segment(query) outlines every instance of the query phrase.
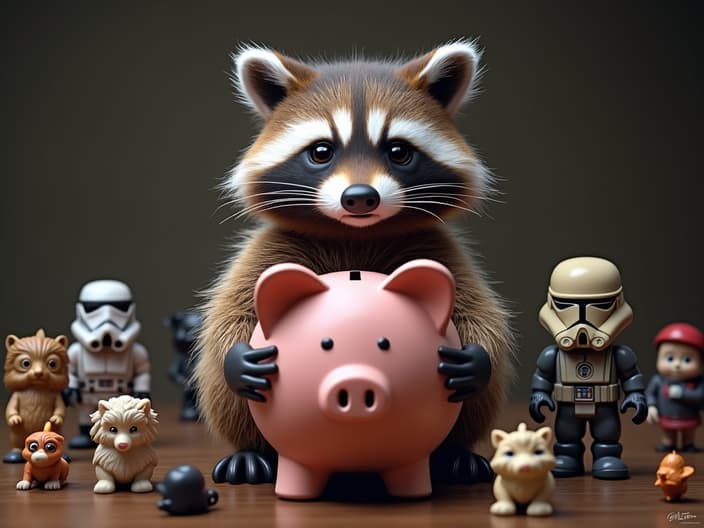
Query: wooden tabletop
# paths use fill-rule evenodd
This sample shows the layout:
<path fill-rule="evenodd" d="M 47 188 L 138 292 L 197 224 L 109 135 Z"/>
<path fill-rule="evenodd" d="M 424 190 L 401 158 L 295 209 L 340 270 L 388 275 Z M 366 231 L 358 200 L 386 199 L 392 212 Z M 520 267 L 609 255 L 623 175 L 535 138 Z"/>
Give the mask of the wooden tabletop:
<path fill-rule="evenodd" d="M 654 487 L 655 471 L 662 456 L 653 449 L 658 440 L 658 428 L 646 424 L 635 426 L 623 419 L 624 459 L 631 469 L 631 479 L 624 481 L 601 481 L 588 476 L 558 480 L 552 502 L 556 513 L 550 518 L 498 517 L 489 514 L 489 506 L 494 501 L 490 484 L 436 487 L 432 498 L 414 501 L 378 500 L 373 494 L 323 501 L 295 502 L 276 499 L 272 485 L 241 485 L 213 484 L 210 478 L 211 465 L 229 452 L 229 446 L 212 438 L 204 425 L 179 422 L 177 404 L 153 404 L 160 416 L 160 436 L 154 445 L 160 458 L 153 480 L 160 481 L 170 468 L 186 463 L 195 465 L 205 474 L 208 486 L 218 491 L 220 497 L 217 505 L 206 514 L 193 517 L 173 517 L 157 509 L 158 493 L 139 494 L 120 492 L 109 495 L 97 495 L 92 492 L 95 477 L 91 461 L 92 451 L 70 451 L 72 461 L 67 485 L 59 491 L 32 490 L 19 492 L 14 486 L 22 474 L 22 464 L 0 464 L 0 526 L 16 528 L 32 527 L 51 528 L 76 527 L 96 528 L 100 527 L 133 528 L 141 526 L 218 526 L 254 528 L 268 526 L 292 528 L 341 527 L 490 527 L 494 528 L 567 526 L 575 528 L 698 526 L 704 524 L 704 453 L 685 455 L 687 462 L 703 471 L 691 477 L 686 502 L 673 504 L 665 502 L 659 489 Z M 497 426 L 512 431 L 520 421 L 526 421 L 529 428 L 536 428 L 528 417 L 526 403 L 514 403 L 501 415 Z M 70 413 L 65 433 L 68 438 L 76 432 L 75 414 Z M 3 454 L 9 448 L 6 428 L 1 431 L 0 448 Z M 477 449 L 487 457 L 493 452 L 486 444 Z M 587 454 L 587 469 L 592 458 Z"/>

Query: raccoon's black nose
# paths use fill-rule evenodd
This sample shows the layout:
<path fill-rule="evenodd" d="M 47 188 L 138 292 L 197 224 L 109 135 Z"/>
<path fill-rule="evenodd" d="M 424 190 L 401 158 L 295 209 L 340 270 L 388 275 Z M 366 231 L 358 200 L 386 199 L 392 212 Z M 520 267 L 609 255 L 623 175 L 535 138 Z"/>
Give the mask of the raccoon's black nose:
<path fill-rule="evenodd" d="M 352 214 L 361 215 L 370 213 L 378 207 L 380 202 L 380 198 L 379 194 L 372 186 L 365 184 L 353 184 L 346 189 L 342 194 L 341 199 L 341 204 L 345 210 Z"/>

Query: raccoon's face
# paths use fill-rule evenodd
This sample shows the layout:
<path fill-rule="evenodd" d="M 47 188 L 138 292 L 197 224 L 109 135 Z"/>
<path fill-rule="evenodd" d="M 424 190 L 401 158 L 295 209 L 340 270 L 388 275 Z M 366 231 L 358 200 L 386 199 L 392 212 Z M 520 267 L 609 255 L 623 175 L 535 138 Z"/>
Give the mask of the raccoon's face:
<path fill-rule="evenodd" d="M 364 231 L 405 232 L 441 221 L 454 212 L 472 211 L 488 188 L 488 173 L 456 129 L 451 117 L 471 92 L 479 55 L 471 43 L 459 42 L 444 46 L 404 64 L 360 61 L 307 65 L 269 50 L 254 48 L 245 49 L 235 58 L 237 83 L 242 97 L 265 121 L 263 130 L 230 175 L 229 186 L 244 206 L 240 214 L 262 214 L 290 228 L 311 232 L 339 233 L 341 229 L 368 228 Z"/>

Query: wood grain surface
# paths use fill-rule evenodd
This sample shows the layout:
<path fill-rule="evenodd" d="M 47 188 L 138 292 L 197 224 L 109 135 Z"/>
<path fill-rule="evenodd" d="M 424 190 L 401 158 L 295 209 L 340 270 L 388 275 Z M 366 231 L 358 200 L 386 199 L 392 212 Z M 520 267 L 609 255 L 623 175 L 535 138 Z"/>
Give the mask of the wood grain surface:
<path fill-rule="evenodd" d="M 92 492 L 95 477 L 91 461 L 92 451 L 70 451 L 72 461 L 67 485 L 59 491 L 30 490 L 17 491 L 14 484 L 21 478 L 22 464 L 0 464 L 0 527 L 77 528 L 164 526 L 172 528 L 187 526 L 318 528 L 331 527 L 490 527 L 495 528 L 568 526 L 572 528 L 704 526 L 704 453 L 685 455 L 687 462 L 703 470 L 691 478 L 686 501 L 674 504 L 665 502 L 659 489 L 653 486 L 656 468 L 662 456 L 653 449 L 659 437 L 657 428 L 646 424 L 634 427 L 627 418 L 623 420 L 624 458 L 631 470 L 631 479 L 624 481 L 600 481 L 588 476 L 558 480 L 553 502 L 556 513 L 550 518 L 498 517 L 489 514 L 489 506 L 494 501 L 490 484 L 445 486 L 436 487 L 432 498 L 415 501 L 399 501 L 385 498 L 376 479 L 336 479 L 325 500 L 298 502 L 279 500 L 274 495 L 272 485 L 240 485 L 213 484 L 209 474 L 215 461 L 229 453 L 229 446 L 212 438 L 204 424 L 179 423 L 177 404 L 153 404 L 160 416 L 159 437 L 155 444 L 160 459 L 153 480 L 159 481 L 170 468 L 185 463 L 194 464 L 204 473 L 208 486 L 217 490 L 220 496 L 218 504 L 203 516 L 173 517 L 157 509 L 158 493 L 137 494 L 122 492 L 109 495 L 97 495 Z M 537 426 L 528 419 L 527 404 L 518 402 L 510 405 L 500 417 L 498 427 L 512 431 L 520 421 L 527 421 L 529 429 Z M 76 431 L 75 413 L 70 410 L 65 435 L 70 438 Z M 0 445 L 3 454 L 8 449 L 8 432 L 5 426 L 0 433 Z M 486 456 L 493 454 L 488 445 L 481 445 L 478 450 Z"/>

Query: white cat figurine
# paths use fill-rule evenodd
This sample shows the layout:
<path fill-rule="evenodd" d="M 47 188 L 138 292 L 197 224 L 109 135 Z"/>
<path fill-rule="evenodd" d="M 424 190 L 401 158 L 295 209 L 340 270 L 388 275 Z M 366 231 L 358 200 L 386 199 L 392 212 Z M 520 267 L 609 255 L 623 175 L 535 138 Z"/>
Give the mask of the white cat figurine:
<path fill-rule="evenodd" d="M 521 423 L 516 431 L 509 433 L 496 429 L 491 432 L 492 444 L 496 451 L 490 463 L 496 475 L 493 491 L 497 500 L 490 508 L 490 513 L 498 515 L 515 515 L 518 505 L 525 505 L 527 515 L 536 516 L 552 515 L 553 509 L 548 500 L 553 492 L 555 484 L 554 478 L 550 471 L 555 466 L 556 460 L 550 448 L 552 437 L 551 427 L 544 427 L 536 431 L 527 430 L 525 423 Z"/>

